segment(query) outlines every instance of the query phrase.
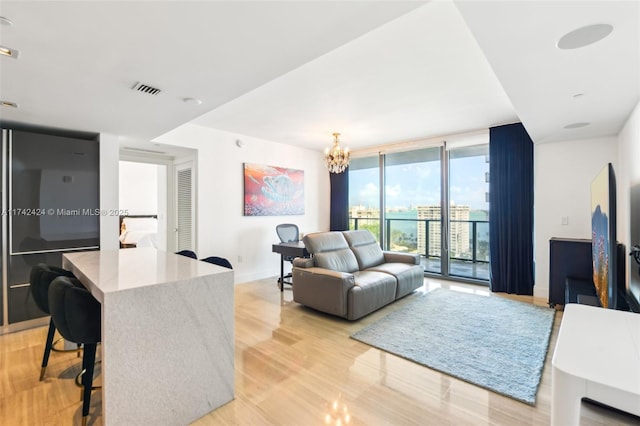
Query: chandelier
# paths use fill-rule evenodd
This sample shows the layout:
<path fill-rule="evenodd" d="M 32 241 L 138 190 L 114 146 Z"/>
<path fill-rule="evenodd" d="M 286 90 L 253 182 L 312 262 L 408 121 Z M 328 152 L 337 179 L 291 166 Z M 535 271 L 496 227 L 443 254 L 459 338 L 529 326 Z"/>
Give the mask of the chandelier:
<path fill-rule="evenodd" d="M 347 148 L 342 149 L 339 145 L 339 139 L 340 133 L 333 133 L 334 139 L 334 143 L 332 149 L 326 148 L 325 151 L 325 161 L 330 173 L 341 173 L 345 171 L 349 164 L 350 156 L 349 149 Z"/>

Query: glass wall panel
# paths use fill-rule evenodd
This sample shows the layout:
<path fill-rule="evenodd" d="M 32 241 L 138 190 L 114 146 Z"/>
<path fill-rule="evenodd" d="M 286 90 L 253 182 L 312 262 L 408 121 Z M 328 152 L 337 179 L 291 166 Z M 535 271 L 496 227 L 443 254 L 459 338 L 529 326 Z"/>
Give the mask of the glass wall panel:
<path fill-rule="evenodd" d="M 380 242 L 380 178 L 379 158 L 377 155 L 373 157 L 359 158 L 355 158 L 351 160 L 348 170 L 349 174 L 349 229 L 368 229 L 373 232 L 378 242 Z"/>
<path fill-rule="evenodd" d="M 489 145 L 466 146 L 449 150 L 449 249 L 449 275 L 486 280 L 489 280 L 489 205 L 488 201 L 489 181 Z"/>
<path fill-rule="evenodd" d="M 386 236 L 385 249 L 395 251 L 419 253 L 426 271 L 439 273 L 441 269 L 440 265 L 441 235 L 441 218 L 440 209 L 441 199 L 440 146 L 415 151 L 386 154 L 385 159 L 385 192 L 384 190 Z"/>
<path fill-rule="evenodd" d="M 350 229 L 368 229 L 372 231 L 385 250 L 420 254 L 424 272 L 489 281 L 489 206 L 488 202 L 489 180 L 489 144 L 448 148 L 446 145 L 406 152 L 392 153 L 372 157 L 353 159 L 349 168 L 349 187 Z"/>

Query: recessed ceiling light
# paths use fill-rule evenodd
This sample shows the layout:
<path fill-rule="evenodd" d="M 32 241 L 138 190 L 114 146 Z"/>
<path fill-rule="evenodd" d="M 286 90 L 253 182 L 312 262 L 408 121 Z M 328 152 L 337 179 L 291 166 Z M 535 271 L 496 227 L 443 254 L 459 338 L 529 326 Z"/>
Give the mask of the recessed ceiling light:
<path fill-rule="evenodd" d="M 563 127 L 566 129 L 575 129 L 583 127 L 590 125 L 590 123 L 586 122 L 578 122 L 570 124 L 569 124 Z"/>
<path fill-rule="evenodd" d="M 203 103 L 202 100 L 195 98 L 183 98 L 183 102 L 191 104 L 200 105 Z"/>
<path fill-rule="evenodd" d="M 9 26 L 13 25 L 13 21 L 10 20 L 10 19 L 3 16 L 0 16 L 0 23 L 1 25 L 5 25 Z"/>
<path fill-rule="evenodd" d="M 609 24 L 594 24 L 579 28 L 568 33 L 558 40 L 557 47 L 561 49 L 575 49 L 590 45 L 608 36 L 613 30 L 613 26 Z"/>
<path fill-rule="evenodd" d="M 7 101 L 0 101 L 0 105 L 3 107 L 14 108 L 18 108 L 18 104 L 13 102 Z"/>
<path fill-rule="evenodd" d="M 0 46 L 0 55 L 9 56 L 7 57 L 17 58 L 19 53 L 18 50 L 10 48 L 4 46 Z"/>

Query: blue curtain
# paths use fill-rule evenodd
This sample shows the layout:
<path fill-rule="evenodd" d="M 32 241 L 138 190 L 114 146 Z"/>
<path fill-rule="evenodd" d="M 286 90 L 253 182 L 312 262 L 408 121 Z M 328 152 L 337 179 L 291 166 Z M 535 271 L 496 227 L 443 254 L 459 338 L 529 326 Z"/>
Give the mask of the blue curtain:
<path fill-rule="evenodd" d="M 348 230 L 349 226 L 348 211 L 348 190 L 349 182 L 348 177 L 349 171 L 348 167 L 343 173 L 330 173 L 330 184 L 331 188 L 330 201 L 330 231 L 341 231 Z"/>
<path fill-rule="evenodd" d="M 533 246 L 533 204 L 534 200 L 533 161 L 533 142 L 521 123 L 490 128 L 490 213 L 489 217 L 490 227 L 490 256 L 491 276 L 490 287 L 492 291 L 529 295 L 533 295 L 534 277 Z"/>

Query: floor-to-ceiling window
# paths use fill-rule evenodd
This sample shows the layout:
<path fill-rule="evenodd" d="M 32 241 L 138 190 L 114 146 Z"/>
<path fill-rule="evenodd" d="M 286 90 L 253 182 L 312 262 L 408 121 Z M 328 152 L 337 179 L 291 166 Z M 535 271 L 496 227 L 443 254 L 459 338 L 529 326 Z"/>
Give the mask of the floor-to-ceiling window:
<path fill-rule="evenodd" d="M 371 229 L 385 250 L 420 253 L 424 272 L 487 281 L 489 277 L 488 228 L 488 144 L 443 144 L 415 150 L 383 154 L 361 158 L 354 158 L 349 168 L 349 203 L 350 229 Z"/>
<path fill-rule="evenodd" d="M 349 207 L 350 229 L 367 229 L 371 230 L 379 242 L 381 238 L 380 217 L 380 178 L 379 156 L 356 158 L 351 161 L 349 167 Z"/>
<path fill-rule="evenodd" d="M 434 147 L 408 152 L 391 153 L 384 156 L 384 175 L 385 187 L 383 200 L 385 204 L 385 249 L 395 251 L 406 251 L 423 255 L 423 264 L 426 271 L 439 273 L 441 269 L 441 220 L 439 208 L 441 201 L 441 147 Z M 437 214 L 434 213 L 437 206 Z"/>
<path fill-rule="evenodd" d="M 485 280 L 489 280 L 489 205 L 488 200 L 489 182 L 488 145 L 484 144 L 449 149 L 448 153 L 449 206 L 448 210 L 449 222 L 448 266 L 450 275 Z"/>

